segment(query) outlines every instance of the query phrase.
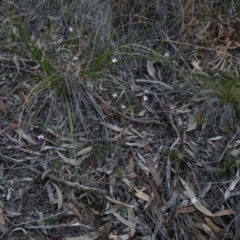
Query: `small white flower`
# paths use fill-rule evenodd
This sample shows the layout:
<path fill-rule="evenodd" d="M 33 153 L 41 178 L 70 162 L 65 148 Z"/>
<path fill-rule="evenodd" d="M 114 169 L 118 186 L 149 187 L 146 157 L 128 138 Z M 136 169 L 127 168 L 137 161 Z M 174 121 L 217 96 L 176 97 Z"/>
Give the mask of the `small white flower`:
<path fill-rule="evenodd" d="M 73 59 L 74 61 L 78 60 L 78 57 L 76 55 Z"/>
<path fill-rule="evenodd" d="M 69 27 L 69 32 L 72 32 L 73 30 L 73 28 L 71 27 Z"/>
<path fill-rule="evenodd" d="M 91 89 L 93 89 L 93 85 L 90 81 L 89 83 L 88 81 L 87 86 L 88 87 Z"/>
<path fill-rule="evenodd" d="M 169 57 L 169 53 L 166 52 L 164 55 L 165 57 Z"/>
<path fill-rule="evenodd" d="M 148 98 L 145 94 L 143 97 L 144 102 L 145 101 L 149 100 L 148 99 Z"/>
<path fill-rule="evenodd" d="M 195 197 L 191 199 L 191 203 L 194 204 L 196 204 L 197 200 L 198 201 L 196 197 Z"/>
<path fill-rule="evenodd" d="M 38 135 L 38 140 L 43 140 L 44 139 L 44 135 L 40 134 L 42 135 Z"/>
<path fill-rule="evenodd" d="M 119 59 L 113 58 L 112 61 L 112 63 L 116 63 L 118 60 Z"/>
<path fill-rule="evenodd" d="M 121 106 L 123 110 L 124 109 L 127 107 L 124 105 Z"/>
<path fill-rule="evenodd" d="M 114 98 L 115 98 L 119 95 L 117 93 L 113 93 L 112 96 Z"/>

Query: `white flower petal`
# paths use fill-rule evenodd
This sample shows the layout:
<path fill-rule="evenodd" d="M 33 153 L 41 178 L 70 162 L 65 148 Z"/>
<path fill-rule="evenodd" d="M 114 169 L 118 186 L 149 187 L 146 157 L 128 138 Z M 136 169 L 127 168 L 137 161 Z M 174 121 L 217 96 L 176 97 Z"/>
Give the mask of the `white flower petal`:
<path fill-rule="evenodd" d="M 44 135 L 40 134 L 42 135 L 38 135 L 38 140 L 43 140 L 44 139 Z"/>
<path fill-rule="evenodd" d="M 144 102 L 145 101 L 149 100 L 148 99 L 148 98 L 145 94 L 143 97 Z"/>
<path fill-rule="evenodd" d="M 119 59 L 113 58 L 112 61 L 112 63 L 116 63 L 118 60 Z"/>
<path fill-rule="evenodd" d="M 194 204 L 196 204 L 197 200 L 198 201 L 196 197 L 195 197 L 191 199 L 191 203 Z"/>
<path fill-rule="evenodd" d="M 119 95 L 117 93 L 113 93 L 112 96 L 114 98 L 115 98 Z"/>

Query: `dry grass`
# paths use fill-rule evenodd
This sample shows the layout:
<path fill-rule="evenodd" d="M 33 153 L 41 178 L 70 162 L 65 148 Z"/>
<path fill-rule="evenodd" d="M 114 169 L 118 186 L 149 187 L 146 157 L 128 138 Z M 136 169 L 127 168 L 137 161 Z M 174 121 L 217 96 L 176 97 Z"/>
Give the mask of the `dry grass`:
<path fill-rule="evenodd" d="M 239 121 L 239 21 L 237 17 L 240 7 L 237 1 L 210 2 L 205 0 L 193 1 L 98 0 L 94 1 L 1 1 L 0 6 L 0 39 L 2 43 L 0 47 L 0 197 L 0 239 L 79 239 L 80 235 L 86 239 L 239 239 L 239 234 Z"/>

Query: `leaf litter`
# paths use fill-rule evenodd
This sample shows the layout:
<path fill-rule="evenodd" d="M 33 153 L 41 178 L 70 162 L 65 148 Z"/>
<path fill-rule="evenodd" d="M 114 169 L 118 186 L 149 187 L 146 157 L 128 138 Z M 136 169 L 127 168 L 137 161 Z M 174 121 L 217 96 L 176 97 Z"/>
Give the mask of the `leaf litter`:
<path fill-rule="evenodd" d="M 81 72 L 84 67 L 91 69 L 93 59 L 98 57 L 91 52 L 92 59 L 81 66 L 82 56 L 86 57 L 87 52 L 81 52 L 82 47 L 81 36 L 73 40 L 66 34 L 73 34 L 76 29 L 64 32 L 59 19 L 53 12 L 46 16 L 48 23 L 41 17 L 47 6 L 40 4 L 35 17 L 29 19 L 29 29 L 33 29 L 31 38 L 36 40 L 36 49 L 45 51 L 38 61 L 27 53 L 23 58 L 4 50 L 0 60 L 4 65 L 4 72 L 1 72 L 0 107 L 0 138 L 1 182 L 0 223 L 1 239 L 31 239 L 37 235 L 49 239 L 53 238 L 74 240 L 87 239 L 220 239 L 227 237 L 231 239 L 239 235 L 237 217 L 239 213 L 238 199 L 239 193 L 239 171 L 238 167 L 239 145 L 239 136 L 233 128 L 223 130 L 214 125 L 209 126 L 202 117 L 201 111 L 197 109 L 199 115 L 195 116 L 192 109 L 203 100 L 193 101 L 196 90 L 189 84 L 185 85 L 178 79 L 181 75 L 192 76 L 198 71 L 204 72 L 208 67 L 212 71 L 223 70 L 228 63 L 234 62 L 232 49 L 239 45 L 228 37 L 235 37 L 233 29 L 238 30 L 234 22 L 225 24 L 219 17 L 219 23 L 215 29 L 209 19 L 203 25 L 202 16 L 194 13 L 195 4 L 188 0 L 183 7 L 185 18 L 180 20 L 185 28 L 180 41 L 185 43 L 181 49 L 167 37 L 169 43 L 165 42 L 169 55 L 164 57 L 165 50 L 158 58 L 169 59 L 165 62 L 159 62 L 155 59 L 146 60 L 146 53 L 154 53 L 147 44 L 143 52 L 138 45 L 132 46 L 132 52 L 139 52 L 143 59 L 132 59 L 131 63 L 121 66 L 121 56 L 106 59 L 110 62 L 114 59 L 114 67 L 118 66 L 121 80 L 118 84 L 108 80 L 95 84 L 90 72 Z M 104 21 L 105 11 L 112 9 L 119 11 L 129 10 L 138 12 L 137 6 L 129 2 L 129 8 L 122 9 L 114 0 L 93 12 L 97 3 L 89 1 L 88 6 L 91 10 L 81 26 L 88 24 L 92 27 Z M 65 83 L 54 88 L 54 75 L 44 62 L 53 45 L 55 49 L 52 53 L 60 64 L 57 72 L 67 70 L 66 74 L 60 74 Z M 206 46 L 203 54 L 216 53 L 208 56 L 208 63 L 203 60 L 200 49 L 197 56 L 186 56 L 186 50 L 191 44 L 187 39 L 195 39 L 195 49 L 206 32 L 211 30 L 205 43 L 211 43 L 211 48 Z M 183 60 L 180 73 L 170 68 L 167 61 L 171 61 L 175 51 L 181 56 L 189 60 L 194 70 Z M 38 91 L 39 73 L 41 78 L 49 72 L 47 84 L 51 89 L 43 88 Z M 6 15 L 3 23 L 11 25 L 14 36 L 20 36 L 20 30 Z M 28 18 L 28 14 L 21 5 L 27 2 L 17 4 L 4 1 L 3 5 L 9 4 Z M 101 44 L 106 43 L 109 39 L 103 33 L 99 38 L 99 45 L 94 46 L 96 52 Z M 154 8 L 150 7 L 141 10 L 149 20 L 149 13 L 163 8 Z M 66 100 L 72 112 L 71 122 L 67 117 Z M 121 13 L 121 21 L 116 17 L 115 21 L 133 23 Z M 165 33 L 155 29 L 156 39 L 161 39 Z M 178 67 L 181 62 L 175 59 L 170 63 Z M 94 82 L 90 89 L 85 85 L 85 81 Z M 114 92 L 123 93 L 112 100 Z M 45 34 L 49 36 L 49 43 L 42 38 Z M 78 11 L 85 11 L 85 7 L 80 4 Z M 170 35 L 174 36 L 176 30 L 169 29 Z M 72 27 L 76 18 L 69 18 Z M 95 39 L 90 30 L 88 38 Z M 101 79 L 100 71 L 94 74 Z M 6 44 L 14 39 L 4 39 Z M 74 63 L 66 63 L 75 58 Z M 35 126 L 40 132 L 35 134 Z M 73 124 L 73 133 L 69 132 Z M 21 74 L 29 72 L 29 76 Z M 105 69 L 103 64 L 99 69 Z"/>

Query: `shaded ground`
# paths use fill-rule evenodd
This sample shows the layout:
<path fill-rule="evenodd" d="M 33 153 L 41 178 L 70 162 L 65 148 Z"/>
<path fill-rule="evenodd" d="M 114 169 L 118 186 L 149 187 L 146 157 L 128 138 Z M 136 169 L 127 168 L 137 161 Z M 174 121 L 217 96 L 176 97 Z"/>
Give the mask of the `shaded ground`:
<path fill-rule="evenodd" d="M 239 177 L 239 136 L 240 96 L 239 81 L 240 59 L 239 53 L 240 41 L 240 21 L 239 17 L 240 6 L 237 1 L 225 1 L 213 3 L 206 1 L 134 1 L 73 1 L 65 3 L 59 1 L 43 2 L 26 1 L 1 1 L 0 6 L 1 19 L 0 74 L 0 223 L 1 239 L 145 239 L 239 239 L 240 232 Z"/>

